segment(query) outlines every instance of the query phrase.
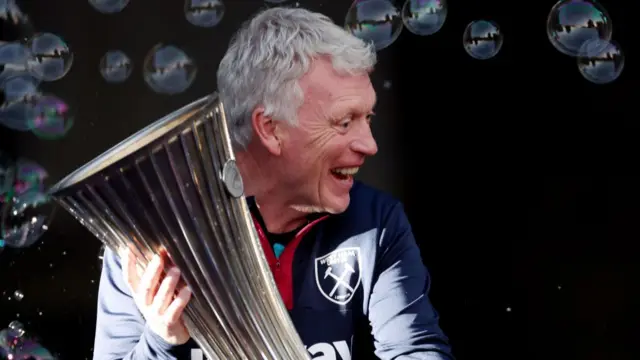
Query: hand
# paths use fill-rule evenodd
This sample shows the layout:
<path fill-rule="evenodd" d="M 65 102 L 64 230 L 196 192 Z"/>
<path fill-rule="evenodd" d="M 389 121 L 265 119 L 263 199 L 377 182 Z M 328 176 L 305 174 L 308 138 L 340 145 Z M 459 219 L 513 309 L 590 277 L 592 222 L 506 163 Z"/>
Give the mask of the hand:
<path fill-rule="evenodd" d="M 176 267 L 172 267 L 163 278 L 164 260 L 162 256 L 155 255 L 144 271 L 138 268 L 135 255 L 128 249 L 122 256 L 122 267 L 125 280 L 131 289 L 134 300 L 144 317 L 150 329 L 171 345 L 181 345 L 187 342 L 190 337 L 182 319 L 183 311 L 192 296 L 190 290 L 185 286 L 174 296 L 176 289 L 181 278 L 180 272 Z"/>

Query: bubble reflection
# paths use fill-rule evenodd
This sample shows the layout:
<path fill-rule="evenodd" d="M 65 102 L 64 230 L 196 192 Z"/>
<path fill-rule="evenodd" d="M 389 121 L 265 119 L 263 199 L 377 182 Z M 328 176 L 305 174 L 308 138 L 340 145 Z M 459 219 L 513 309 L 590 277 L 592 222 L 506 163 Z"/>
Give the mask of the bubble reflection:
<path fill-rule="evenodd" d="M 105 80 L 110 83 L 121 83 L 128 79 L 132 72 L 133 68 L 133 64 L 131 60 L 123 51 L 117 50 L 112 50 L 105 53 L 100 62 L 100 73 Z"/>
<path fill-rule="evenodd" d="M 0 331 L 0 358 L 10 360 L 55 360 L 55 357 L 46 349 L 33 339 L 28 337 L 23 324 L 18 321 L 12 321 L 6 329 Z"/>
<path fill-rule="evenodd" d="M 15 0 L 0 0 L 0 20 L 1 20 L 10 24 L 17 27 L 21 25 L 28 24 L 29 21 L 27 16 L 21 11 Z"/>
<path fill-rule="evenodd" d="M 580 54 L 577 59 L 579 71 L 586 80 L 596 84 L 607 84 L 616 80 L 621 74 L 624 68 L 625 60 L 625 56 L 617 42 L 595 39 L 587 42 L 581 47 Z"/>
<path fill-rule="evenodd" d="M 356 0 L 351 6 L 347 13 L 345 21 L 345 29 L 355 36 L 374 44 L 376 50 L 381 50 L 391 45 L 400 35 L 403 25 L 402 17 L 399 10 L 394 6 L 392 2 L 385 0 Z"/>
<path fill-rule="evenodd" d="M 215 27 L 222 19 L 225 12 L 225 6 L 221 0 L 185 0 L 185 18 L 192 24 L 199 27 Z"/>
<path fill-rule="evenodd" d="M 1 192 L 3 201 L 0 205 L 0 238 L 3 242 L 3 246 L 18 248 L 27 247 L 38 241 L 43 234 L 47 231 L 55 210 L 44 190 L 44 181 L 47 176 L 46 171 L 36 163 L 22 159 L 16 162 L 12 170 L 5 170 L 5 174 L 11 174 L 10 179 L 7 175 Z"/>
<path fill-rule="evenodd" d="M 43 95 L 38 98 L 34 105 L 33 116 L 30 120 L 29 128 L 37 136 L 44 139 L 57 139 L 66 135 L 73 125 L 74 118 L 68 105 L 63 101 L 57 97 L 52 95 Z"/>
<path fill-rule="evenodd" d="M 177 94 L 186 91 L 191 85 L 195 79 L 197 71 L 196 65 L 190 57 L 183 51 L 175 46 L 159 44 L 152 48 L 145 59 L 143 68 L 144 78 L 149 87 L 155 92 L 165 94 Z"/>
<path fill-rule="evenodd" d="M 5 102 L 9 102 L 36 95 L 38 90 L 39 81 L 30 75 L 26 74 L 12 76 L 0 81 L 0 90 L 3 93 Z"/>
<path fill-rule="evenodd" d="M 28 65 L 29 70 L 33 76 L 44 81 L 53 81 L 58 80 L 65 76 L 69 71 L 73 62 L 73 55 L 67 45 L 59 36 L 49 33 L 41 33 L 35 35 L 29 40 L 27 45 L 31 52 L 31 57 L 29 58 Z"/>
<path fill-rule="evenodd" d="M 0 42 L 0 80 L 26 72 L 28 64 L 31 58 L 31 53 L 28 47 L 18 42 Z"/>
<path fill-rule="evenodd" d="M 35 116 L 35 110 L 34 106 L 40 94 L 25 93 L 22 97 L 6 102 L 0 106 L 0 125 L 2 125 L 13 130 L 20 131 L 27 131 L 31 130 L 31 124 L 30 120 Z"/>
<path fill-rule="evenodd" d="M 402 10 L 402 19 L 407 30 L 417 35 L 426 36 L 434 34 L 441 29 L 445 22 L 448 12 L 446 0 L 406 0 Z"/>
<path fill-rule="evenodd" d="M 555 4 L 551 10 L 547 22 L 547 35 L 551 43 L 556 49 L 562 53 L 573 57 L 578 56 L 581 48 L 586 42 L 599 39 L 607 41 L 611 40 L 612 32 L 612 23 L 606 10 L 597 1 L 583 0 L 562 0 Z"/>
<path fill-rule="evenodd" d="M 89 4 L 97 11 L 101 13 L 107 14 L 111 14 L 119 12 L 123 10 L 128 4 L 130 0 L 89 0 Z"/>
<path fill-rule="evenodd" d="M 503 35 L 498 25 L 491 21 L 480 20 L 471 22 L 465 29 L 463 36 L 463 43 L 465 51 L 474 59 L 483 60 L 489 59 L 495 57 L 501 49 L 503 42 Z"/>

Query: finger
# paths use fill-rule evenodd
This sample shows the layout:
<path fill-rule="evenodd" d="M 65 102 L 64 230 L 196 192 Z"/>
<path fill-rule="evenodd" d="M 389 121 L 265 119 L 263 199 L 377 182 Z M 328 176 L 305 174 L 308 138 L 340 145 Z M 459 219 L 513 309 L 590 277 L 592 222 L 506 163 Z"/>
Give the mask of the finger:
<path fill-rule="evenodd" d="M 144 306 L 149 306 L 152 302 L 159 283 L 163 268 L 163 261 L 161 257 L 155 254 L 152 260 L 148 264 L 142 276 L 139 281 L 137 292 L 137 298 L 141 301 Z"/>
<path fill-rule="evenodd" d="M 167 324 L 171 324 L 175 323 L 180 320 L 183 312 L 190 299 L 192 294 L 188 287 L 185 286 L 180 290 L 175 298 L 168 307 L 164 313 L 164 317 Z"/>
<path fill-rule="evenodd" d="M 121 265 L 124 279 L 129 286 L 132 292 L 135 292 L 138 286 L 138 282 L 139 278 L 137 271 L 135 258 L 129 249 L 127 249 L 122 252 L 121 259 Z"/>
<path fill-rule="evenodd" d="M 172 267 L 168 272 L 166 276 L 162 281 L 154 298 L 153 301 L 152 307 L 156 313 L 163 314 L 173 299 L 176 289 L 178 283 L 180 279 L 180 272 L 178 268 Z"/>

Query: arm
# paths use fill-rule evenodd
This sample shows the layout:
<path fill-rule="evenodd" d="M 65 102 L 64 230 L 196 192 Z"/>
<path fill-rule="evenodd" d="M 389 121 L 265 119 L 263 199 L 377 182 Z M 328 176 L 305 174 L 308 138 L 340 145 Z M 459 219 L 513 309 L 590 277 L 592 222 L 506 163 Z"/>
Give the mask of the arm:
<path fill-rule="evenodd" d="M 430 283 L 429 274 L 423 263 L 408 220 L 400 203 L 392 211 L 379 240 L 379 250 L 373 287 L 369 302 L 369 316 L 376 349 L 376 355 L 382 360 L 454 360 L 448 340 L 438 323 L 438 314 L 428 299 Z"/>
<path fill-rule="evenodd" d="M 171 346 L 145 326 L 145 320 L 135 304 L 128 287 L 123 278 L 120 260 L 113 251 L 107 249 L 104 254 L 103 265 L 98 294 L 98 305 L 93 360 L 168 360 L 177 359 L 170 354 Z"/>

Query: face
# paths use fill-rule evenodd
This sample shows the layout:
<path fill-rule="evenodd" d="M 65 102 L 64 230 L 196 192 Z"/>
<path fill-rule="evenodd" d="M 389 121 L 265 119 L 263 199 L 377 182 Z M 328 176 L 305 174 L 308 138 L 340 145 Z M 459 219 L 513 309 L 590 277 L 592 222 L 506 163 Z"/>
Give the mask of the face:
<path fill-rule="evenodd" d="M 376 155 L 377 145 L 371 133 L 370 124 L 376 99 L 376 95 L 369 78 L 368 74 L 353 75 L 341 75 L 334 70 L 329 59 L 317 59 L 299 83 L 304 93 L 304 102 L 298 111 L 298 126 L 282 124 L 281 141 L 281 151 L 283 182 L 287 189 L 291 189 L 292 204 L 300 210 L 313 212 L 322 211 L 333 213 L 343 212 L 348 207 L 350 199 L 349 192 L 353 184 L 353 177 L 368 156 Z"/>

